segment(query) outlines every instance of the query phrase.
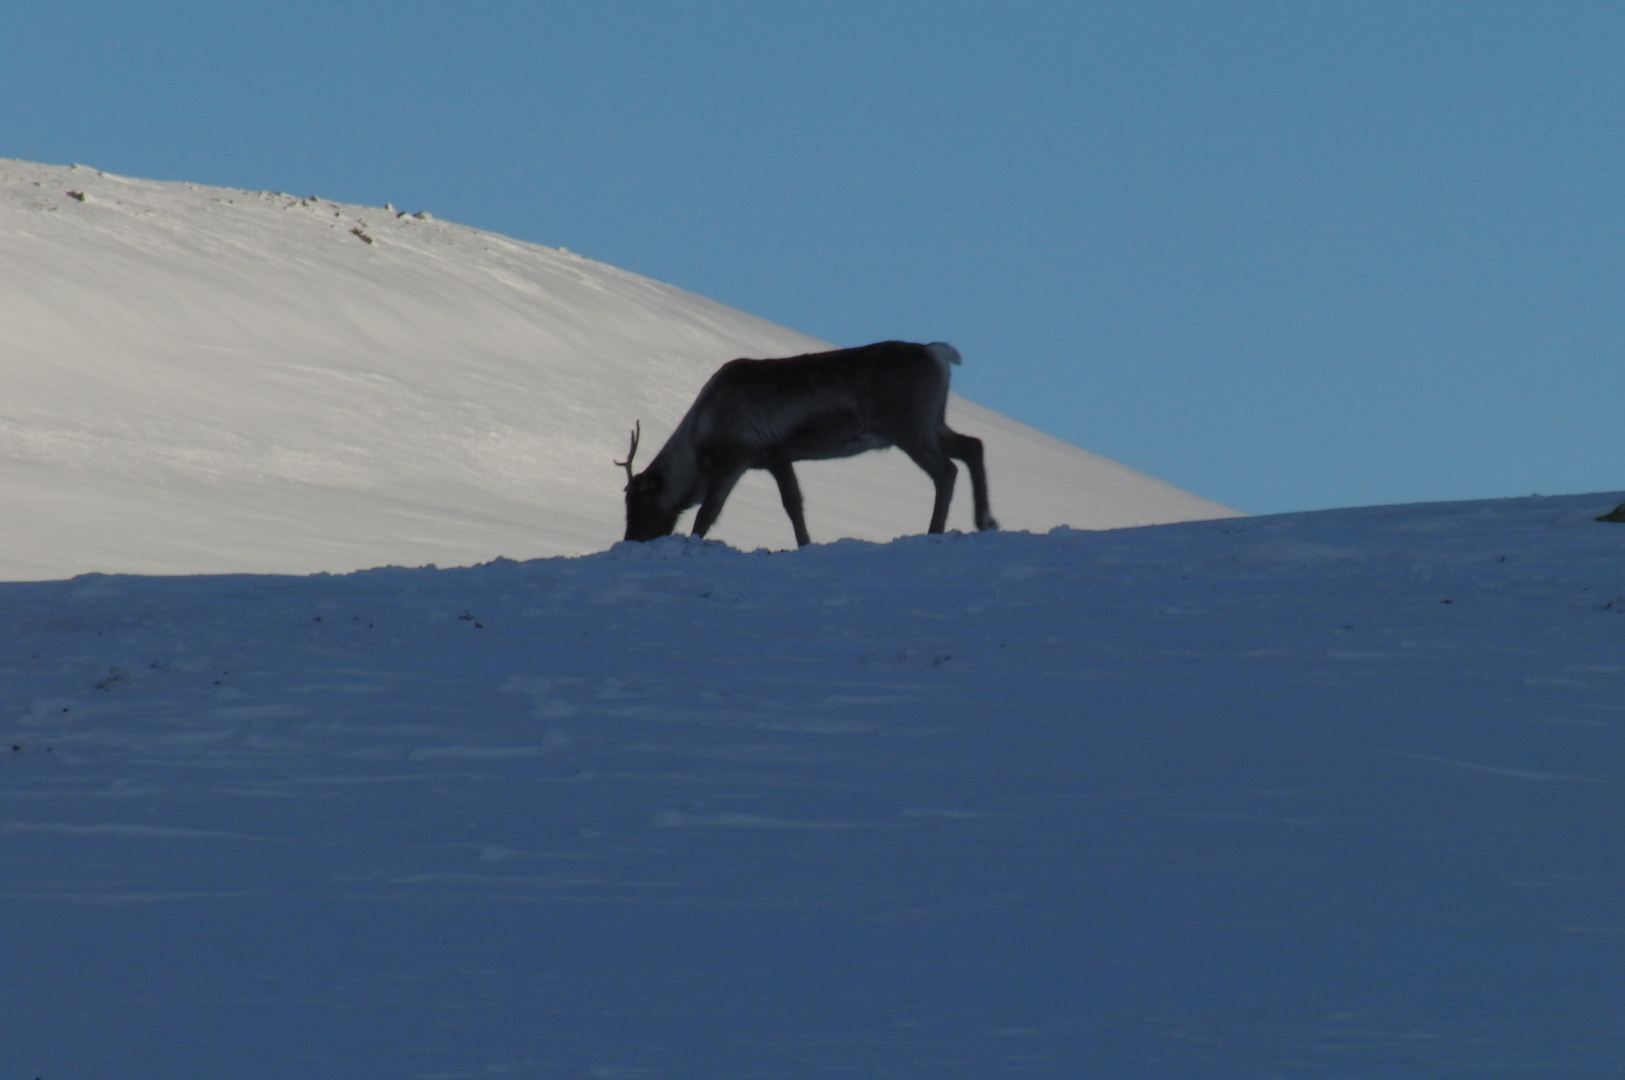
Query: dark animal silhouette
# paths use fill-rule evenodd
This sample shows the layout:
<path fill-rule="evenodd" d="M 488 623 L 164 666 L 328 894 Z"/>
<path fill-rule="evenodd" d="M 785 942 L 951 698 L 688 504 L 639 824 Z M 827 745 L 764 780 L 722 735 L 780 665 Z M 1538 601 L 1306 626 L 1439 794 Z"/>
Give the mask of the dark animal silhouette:
<path fill-rule="evenodd" d="M 920 344 L 890 341 L 856 348 L 777 359 L 737 359 L 724 364 L 706 384 L 666 444 L 642 473 L 634 474 L 632 465 L 642 426 L 634 427 L 627 460 L 615 462 L 627 470 L 625 539 L 645 541 L 671 534 L 682 511 L 699 504 L 692 535 L 703 537 L 714 524 L 735 484 L 746 469 L 764 469 L 773 474 L 799 546 L 810 542 L 803 515 L 801 492 L 791 464 L 796 461 L 841 458 L 894 445 L 902 450 L 933 479 L 936 495 L 928 531 L 943 532 L 958 472 L 951 458 L 962 460 L 970 471 L 977 529 L 998 528 L 990 512 L 981 440 L 952 431 L 944 423 L 951 365 L 960 363 L 959 353 L 947 343 Z"/>

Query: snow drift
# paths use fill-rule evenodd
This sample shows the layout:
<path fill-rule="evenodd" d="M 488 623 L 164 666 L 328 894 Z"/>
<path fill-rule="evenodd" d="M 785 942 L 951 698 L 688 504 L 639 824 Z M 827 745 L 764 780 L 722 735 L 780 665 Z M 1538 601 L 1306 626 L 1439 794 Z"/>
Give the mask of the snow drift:
<path fill-rule="evenodd" d="M 383 564 L 454 564 L 602 550 L 622 535 L 621 475 L 613 464 L 635 419 L 657 449 L 714 368 L 735 356 L 780 356 L 829 347 L 824 343 L 682 291 L 572 254 L 385 208 L 340 205 L 324 199 L 127 179 L 90 170 L 0 160 L 0 492 L 0 579 L 45 578 L 83 572 L 340 571 Z M 1233 512 L 955 397 L 949 423 L 987 441 L 995 514 L 1008 529 L 1105 528 L 1228 516 Z M 896 452 L 806 467 L 803 479 L 813 539 L 886 539 L 923 530 L 930 513 L 930 481 Z M 741 547 L 789 547 L 793 541 L 770 479 L 753 475 L 737 490 L 713 536 Z M 968 492 L 961 492 L 949 527 L 969 528 Z"/>
<path fill-rule="evenodd" d="M 329 1080 L 452 1077 L 981 1080 L 1001 1076 L 1130 1080 L 1434 1080 L 1447 1077 L 1619 1077 L 1625 1056 L 1625 580 L 1625 526 L 1593 522 L 1618 494 L 1253 518 L 1109 532 L 985 533 L 752 554 L 677 537 L 573 559 L 309 577 L 114 577 L 0 586 L 0 1076 L 137 1080 Z"/>

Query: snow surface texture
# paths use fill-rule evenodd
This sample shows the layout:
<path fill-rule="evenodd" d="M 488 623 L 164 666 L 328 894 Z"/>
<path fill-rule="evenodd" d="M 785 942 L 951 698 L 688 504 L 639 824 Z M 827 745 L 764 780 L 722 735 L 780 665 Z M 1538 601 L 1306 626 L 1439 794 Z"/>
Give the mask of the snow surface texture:
<path fill-rule="evenodd" d="M 108 578 L 0 585 L 0 942 L 0 1076 L 153 1080 L 523 1077 L 1269 1078 L 1620 1077 L 1625 1064 L 1625 526 L 1592 522 L 1619 494 L 1344 511 L 1106 532 L 984 533 L 751 554 L 676 538 L 575 559 L 309 577 Z"/>
<path fill-rule="evenodd" d="M 685 292 L 569 253 L 404 213 L 279 194 L 126 179 L 90 170 L 0 160 L 0 493 L 0 579 L 59 578 L 87 571 L 156 573 L 341 571 L 387 564 L 448 565 L 603 550 L 623 535 L 622 471 L 629 428 L 642 420 L 646 464 L 717 366 L 734 357 L 790 355 L 829 345 Z M 949 423 L 987 441 L 994 511 L 1006 528 L 1109 527 L 1230 516 L 1233 512 L 955 397 Z M 815 540 L 890 538 L 924 531 L 933 502 L 930 481 L 899 452 L 803 467 L 809 528 Z M 794 545 L 771 479 L 752 473 L 733 496 L 713 537 L 743 547 Z M 970 498 L 963 481 L 949 528 L 970 529 Z"/>

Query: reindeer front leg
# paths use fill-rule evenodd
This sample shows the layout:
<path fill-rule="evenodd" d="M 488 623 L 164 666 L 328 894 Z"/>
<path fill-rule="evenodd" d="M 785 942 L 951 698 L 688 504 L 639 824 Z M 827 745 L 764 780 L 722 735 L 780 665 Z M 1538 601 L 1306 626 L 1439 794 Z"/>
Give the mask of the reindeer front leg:
<path fill-rule="evenodd" d="M 743 469 L 734 469 L 714 480 L 708 488 L 695 519 L 692 531 L 693 536 L 703 538 L 714 524 L 732 490 L 742 475 Z"/>
<path fill-rule="evenodd" d="M 790 519 L 798 546 L 806 546 L 811 543 L 805 524 L 803 510 L 803 499 L 791 462 L 785 462 L 780 464 L 769 466 L 769 471 L 777 483 L 781 497 L 781 501 Z"/>

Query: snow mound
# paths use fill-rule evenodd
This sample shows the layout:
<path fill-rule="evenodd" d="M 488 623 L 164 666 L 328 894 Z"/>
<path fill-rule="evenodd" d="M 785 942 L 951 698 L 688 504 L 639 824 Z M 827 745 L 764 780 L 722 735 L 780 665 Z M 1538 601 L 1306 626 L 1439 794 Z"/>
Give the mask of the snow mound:
<path fill-rule="evenodd" d="M 990 1077 L 1243 1080 L 1619 1077 L 1625 1057 L 1625 605 L 1621 525 L 1594 522 L 1618 494 L 1219 520 L 1139 530 L 922 536 L 757 554 L 679 537 L 571 558 L 329 576 L 86 577 L 0 586 L 0 1007 L 4 1077 L 263 1080 L 438 1077 L 985 1080 Z"/>
<path fill-rule="evenodd" d="M 148 573 L 341 571 L 383 564 L 455 564 L 603 550 L 622 535 L 621 473 L 613 466 L 636 419 L 652 456 L 714 368 L 733 357 L 789 355 L 829 345 L 672 287 L 572 254 L 413 214 L 307 197 L 124 178 L 96 171 L 0 160 L 0 491 L 0 579 L 47 578 L 93 570 Z M 994 510 L 1007 529 L 1104 528 L 1230 516 L 1233 512 L 955 397 L 949 422 L 988 442 Z M 930 482 L 899 453 L 805 467 L 808 522 L 815 540 L 886 539 L 923 530 L 931 505 Z M 734 495 L 714 535 L 739 547 L 789 547 L 793 541 L 771 481 L 753 474 Z M 949 527 L 969 529 L 969 491 L 961 491 Z"/>

